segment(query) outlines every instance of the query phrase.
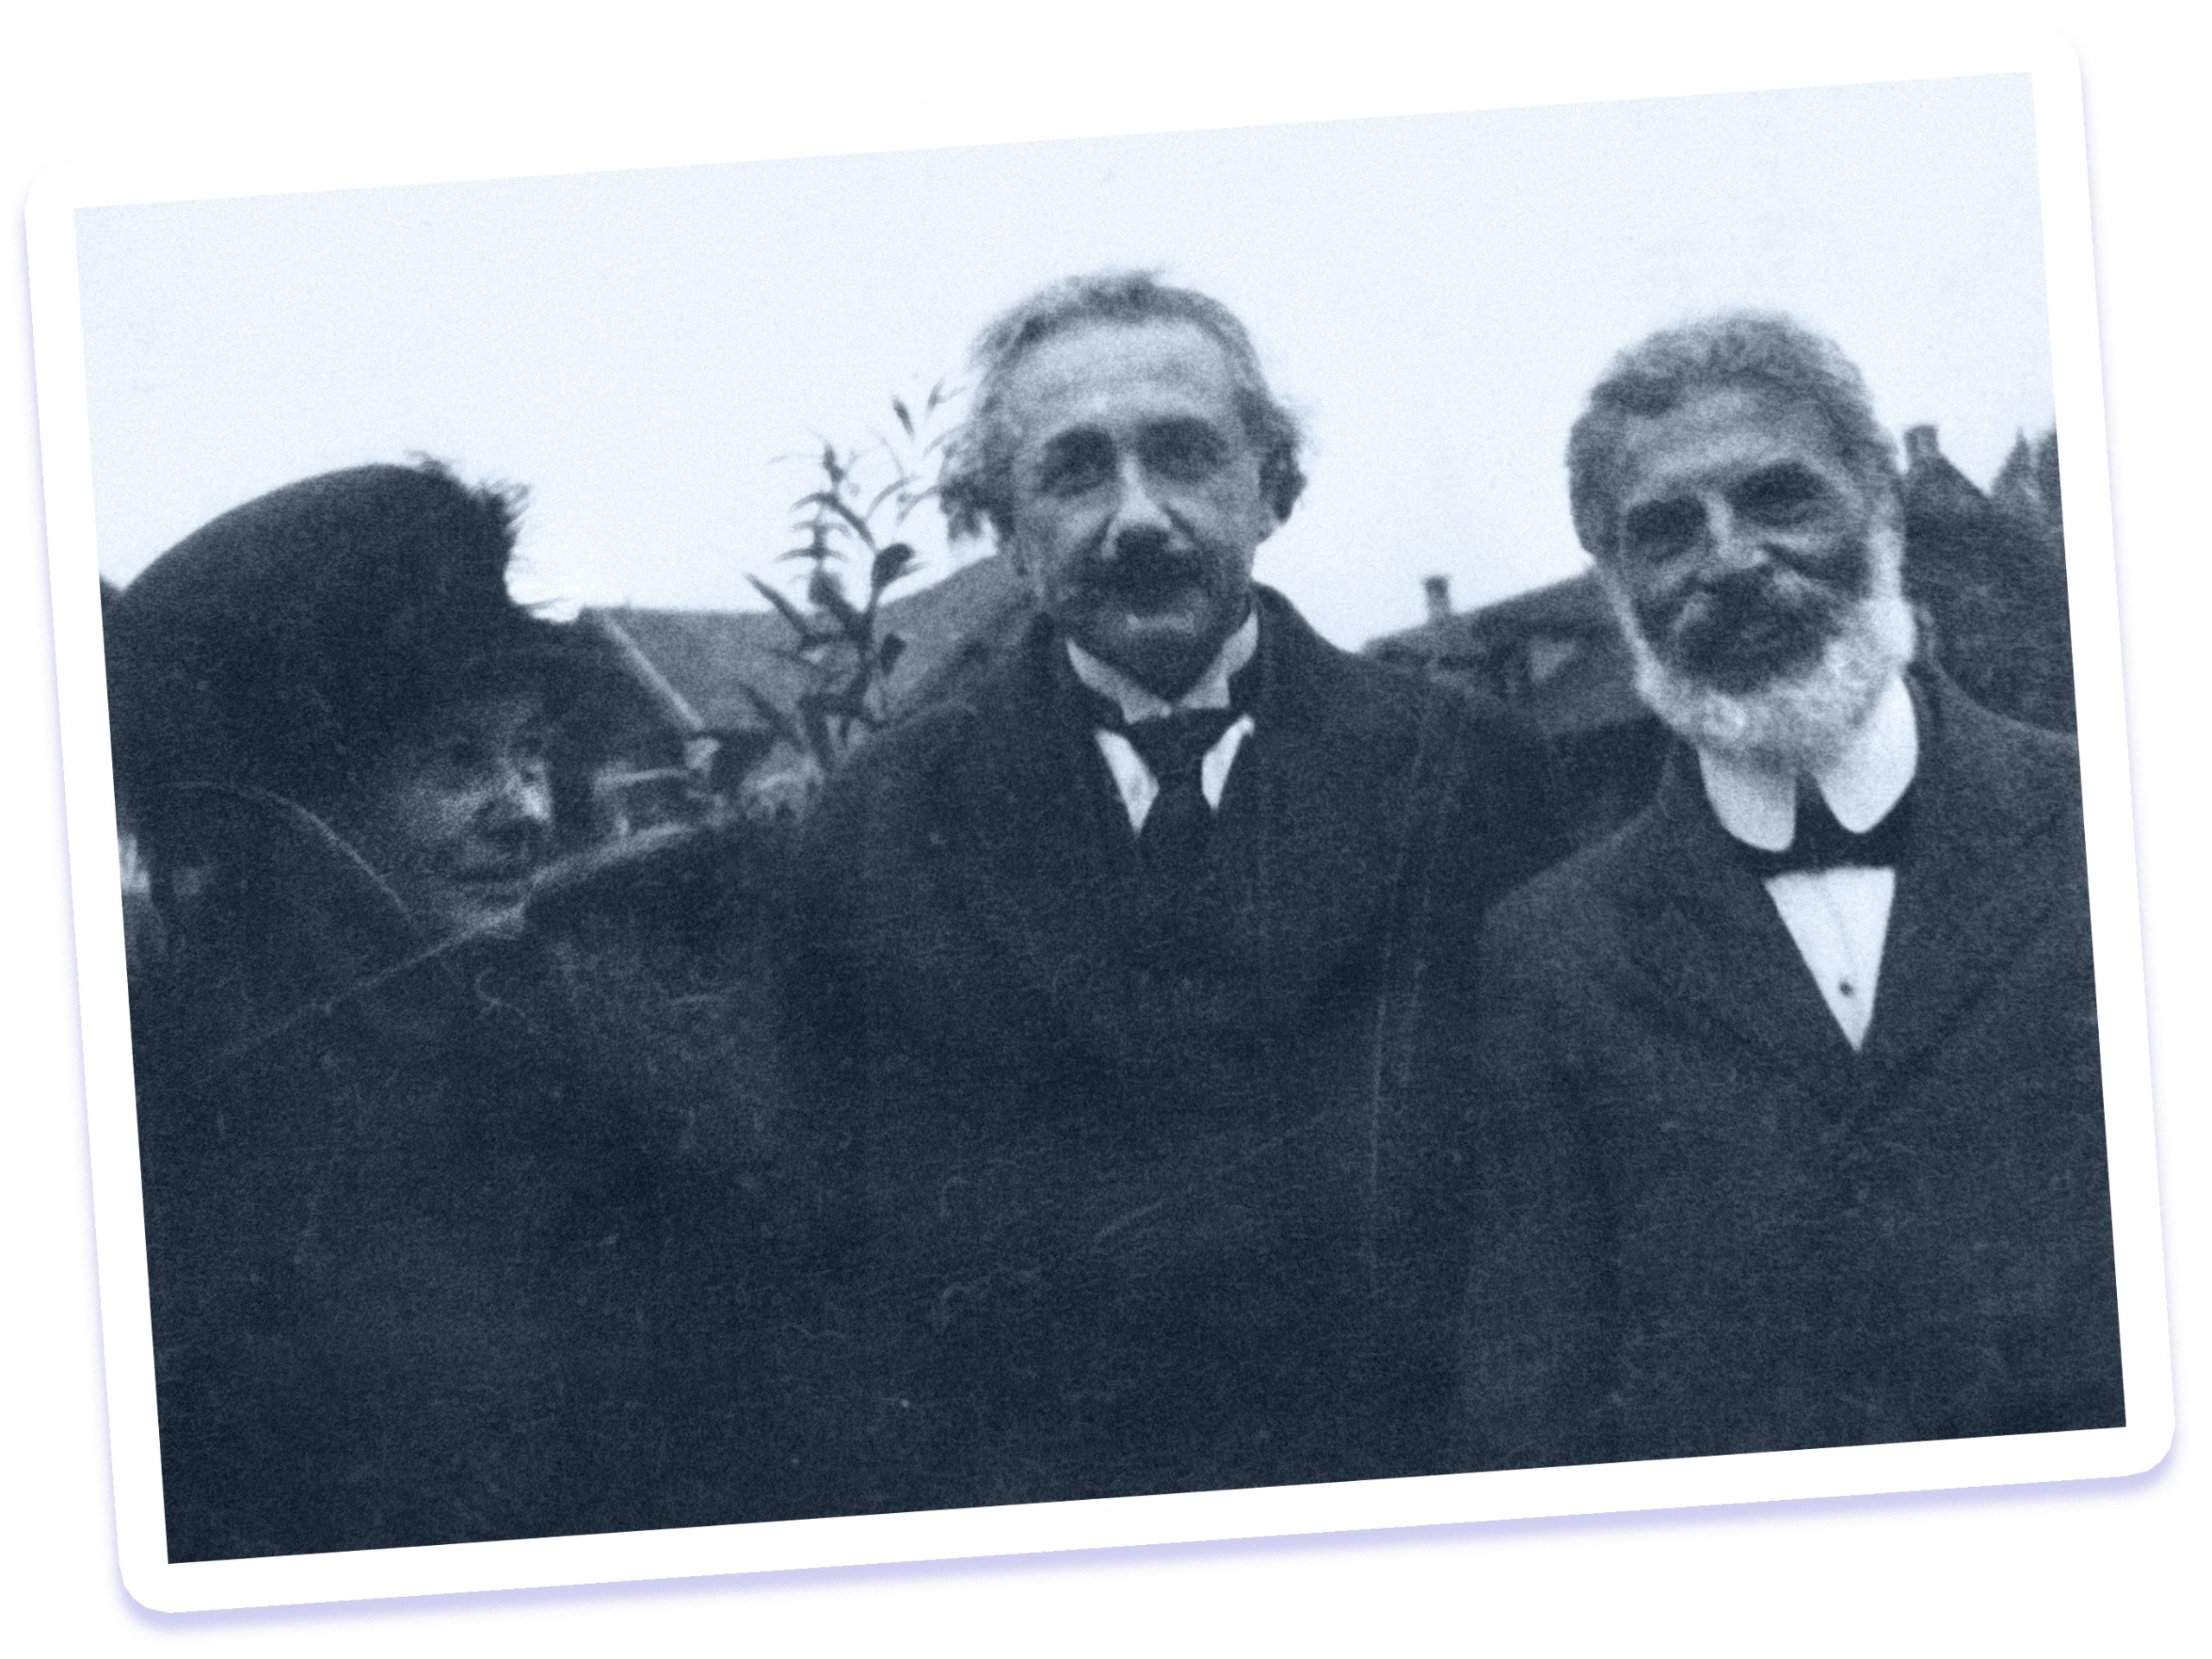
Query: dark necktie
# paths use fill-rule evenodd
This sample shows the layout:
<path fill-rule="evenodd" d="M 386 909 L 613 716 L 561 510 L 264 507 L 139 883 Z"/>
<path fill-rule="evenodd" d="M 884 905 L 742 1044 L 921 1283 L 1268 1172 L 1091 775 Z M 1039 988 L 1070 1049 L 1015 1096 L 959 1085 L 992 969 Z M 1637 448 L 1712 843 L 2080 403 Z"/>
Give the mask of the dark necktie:
<path fill-rule="evenodd" d="M 1817 788 L 1801 784 L 1796 804 L 1795 832 L 1790 846 L 1780 851 L 1767 851 L 1735 840 L 1736 851 L 1747 867 L 1763 880 L 1787 874 L 1810 873 L 1841 868 L 1894 868 L 1901 864 L 1910 840 L 1912 795 L 1910 788 L 1883 819 L 1864 833 L 1855 833 L 1840 825 Z"/>
<path fill-rule="evenodd" d="M 1138 834 L 1138 849 L 1147 873 L 1166 880 L 1185 880 L 1195 874 L 1203 862 L 1213 814 L 1202 790 L 1203 761 L 1241 715 L 1232 709 L 1179 710 L 1167 715 L 1115 725 L 1135 749 L 1157 783 L 1158 791 Z"/>

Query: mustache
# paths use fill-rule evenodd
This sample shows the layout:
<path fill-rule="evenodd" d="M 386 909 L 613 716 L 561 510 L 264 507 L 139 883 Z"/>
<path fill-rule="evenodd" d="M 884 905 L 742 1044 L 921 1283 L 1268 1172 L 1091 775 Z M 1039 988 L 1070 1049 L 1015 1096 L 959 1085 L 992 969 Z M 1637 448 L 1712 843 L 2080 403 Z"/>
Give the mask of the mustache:
<path fill-rule="evenodd" d="M 1844 624 L 1853 600 L 1834 590 L 1762 570 L 1732 572 L 1700 583 L 1647 607 L 1642 620 L 1646 637 L 1656 650 L 1688 671 L 1732 685 L 1739 679 L 1754 679 L 1815 658 Z"/>
<path fill-rule="evenodd" d="M 1825 620 L 1841 613 L 1847 596 L 1802 582 L 1778 577 L 1764 570 L 1733 572 L 1697 583 L 1669 599 L 1652 603 L 1646 620 L 1665 632 L 1724 635 L 1742 629 L 1755 629 L 1789 619 Z"/>
<path fill-rule="evenodd" d="M 1211 565 L 1203 547 L 1179 543 L 1164 534 L 1123 535 L 1116 539 L 1103 535 L 1084 554 L 1078 575 L 1079 585 L 1085 590 L 1104 594 L 1144 594 L 1202 582 Z"/>

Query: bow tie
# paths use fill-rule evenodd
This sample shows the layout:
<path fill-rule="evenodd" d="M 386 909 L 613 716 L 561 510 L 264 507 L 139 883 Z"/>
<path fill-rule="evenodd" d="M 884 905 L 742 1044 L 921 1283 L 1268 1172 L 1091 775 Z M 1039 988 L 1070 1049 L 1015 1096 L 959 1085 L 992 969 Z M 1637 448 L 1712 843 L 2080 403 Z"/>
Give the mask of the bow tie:
<path fill-rule="evenodd" d="M 1909 843 L 1912 797 L 1910 788 L 1883 819 L 1864 833 L 1851 831 L 1840 824 L 1817 789 L 1801 786 L 1796 804 L 1795 832 L 1790 846 L 1777 852 L 1759 849 L 1730 837 L 1739 859 L 1763 881 L 1782 874 L 1811 873 L 1841 868 L 1894 868 L 1901 864 Z"/>

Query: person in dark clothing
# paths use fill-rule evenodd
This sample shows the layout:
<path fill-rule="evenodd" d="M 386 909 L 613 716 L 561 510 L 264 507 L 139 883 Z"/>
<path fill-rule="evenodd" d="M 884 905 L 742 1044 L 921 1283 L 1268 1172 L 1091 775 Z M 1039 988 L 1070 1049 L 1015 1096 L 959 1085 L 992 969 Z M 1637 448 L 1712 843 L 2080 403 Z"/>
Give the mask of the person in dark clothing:
<path fill-rule="evenodd" d="M 846 1128 L 868 1235 L 881 1392 L 878 1504 L 916 1508 L 1363 1478 L 1440 1468 L 1450 1387 L 1452 1149 L 1421 1071 L 1427 1031 L 1464 1028 L 1471 986 L 1433 944 L 1472 931 L 1484 906 L 1553 855 L 1545 774 L 1533 741 L 1453 692 L 1335 650 L 1250 574 L 1255 552 L 1300 493 L 1297 429 L 1268 390 L 1243 327 L 1216 301 L 1139 276 L 1110 274 L 1056 284 L 1015 308 L 982 336 L 977 400 L 942 485 L 957 529 L 988 523 L 1035 595 L 1037 620 L 980 687 L 874 738 L 830 784 L 804 830 L 786 960 L 791 1052 L 815 1120 Z"/>
<path fill-rule="evenodd" d="M 1483 1055 L 1470 1156 L 1474 1230 L 1463 1379 L 1469 1463 L 1487 1468 L 1705 1455 L 2115 1427 L 2125 1421 L 2078 759 L 2072 741 L 1989 714 L 1914 656 L 1914 621 L 1901 593 L 1902 515 L 1894 454 L 1857 372 L 1834 346 L 1781 316 L 1732 313 L 1656 335 L 1617 359 L 1575 429 L 1569 453 L 1575 519 L 1637 662 L 1640 692 L 1680 737 L 1653 804 L 1613 836 L 1542 876 L 1497 907 L 1484 941 Z"/>
<path fill-rule="evenodd" d="M 158 559 L 107 610 L 114 764 L 162 923 L 156 959 L 133 965 L 132 1031 L 169 1559 L 193 1560 L 604 1530 L 788 1513 L 797 1499 L 763 1400 L 775 1231 L 740 1157 L 701 1159 L 667 1073 L 697 1074 L 654 1046 L 650 1024 L 611 1018 L 596 959 L 577 947 L 594 907 L 573 880 L 558 894 L 559 928 L 537 915 L 555 842 L 553 747 L 563 707 L 599 670 L 573 632 L 518 608 L 505 593 L 514 500 L 429 466 L 359 467 L 292 484 L 219 517 Z"/>

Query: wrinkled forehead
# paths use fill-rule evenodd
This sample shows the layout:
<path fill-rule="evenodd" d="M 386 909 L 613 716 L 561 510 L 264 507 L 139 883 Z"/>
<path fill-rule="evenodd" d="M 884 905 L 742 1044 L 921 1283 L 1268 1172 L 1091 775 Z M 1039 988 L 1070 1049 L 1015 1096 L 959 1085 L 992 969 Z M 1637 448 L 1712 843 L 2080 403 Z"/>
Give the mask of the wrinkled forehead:
<path fill-rule="evenodd" d="M 1629 416 L 1622 429 L 1619 448 L 1620 501 L 1624 504 L 1727 483 L 1778 465 L 1796 464 L 1852 487 L 1858 483 L 1823 412 L 1807 397 L 1758 384 L 1731 382 L 1699 386 L 1663 414 Z"/>
<path fill-rule="evenodd" d="M 1231 432 L 1241 431 L 1236 377 L 1225 347 L 1198 324 L 1178 318 L 1130 323 L 1104 321 L 1079 325 L 1032 346 L 1009 370 L 1004 398 L 1025 449 L 1041 447 L 1059 434 L 1079 429 L 1096 429 L 1116 433 L 1169 420 L 1198 420 Z"/>

